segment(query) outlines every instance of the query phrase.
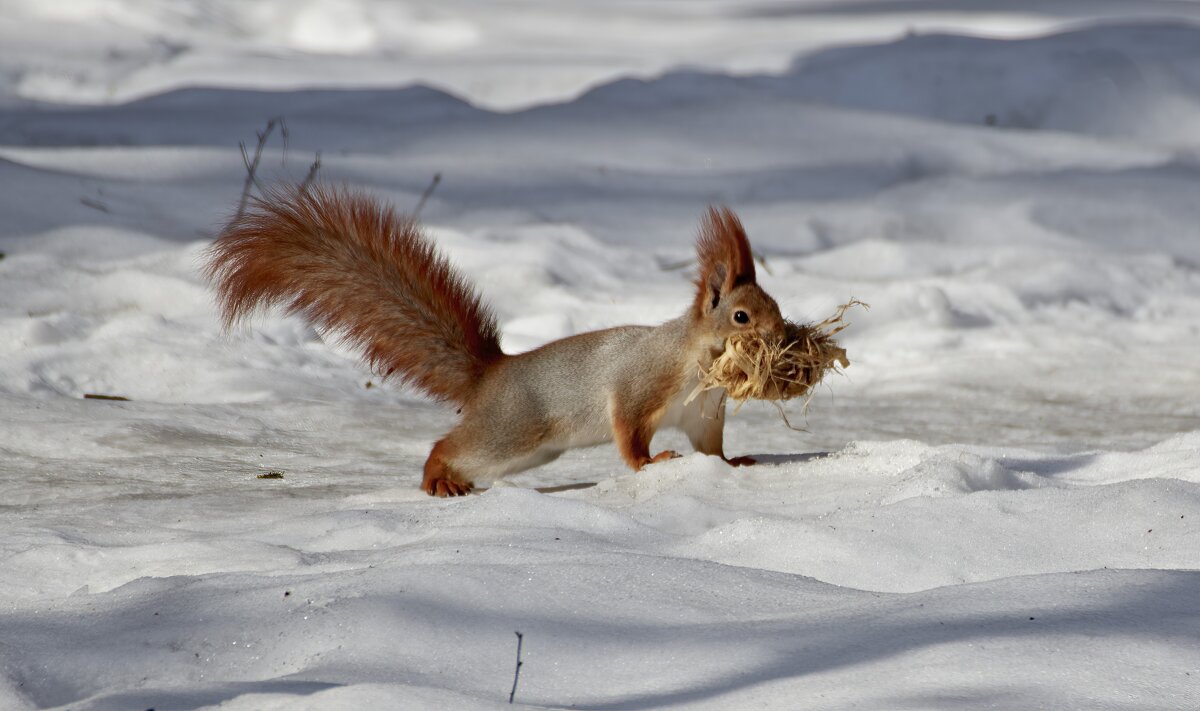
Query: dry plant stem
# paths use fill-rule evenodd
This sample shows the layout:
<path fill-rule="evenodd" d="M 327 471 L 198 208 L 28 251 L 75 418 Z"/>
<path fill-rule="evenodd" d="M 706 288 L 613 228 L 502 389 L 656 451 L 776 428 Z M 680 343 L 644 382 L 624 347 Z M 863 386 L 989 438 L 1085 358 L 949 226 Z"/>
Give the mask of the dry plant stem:
<path fill-rule="evenodd" d="M 515 631 L 518 640 L 516 656 L 516 664 L 512 688 L 510 692 L 509 700 L 509 704 L 513 704 L 518 683 L 520 670 L 523 664 L 520 657 L 522 644 L 523 640 L 523 636 L 521 632 Z"/>
<path fill-rule="evenodd" d="M 769 265 L 765 256 L 759 252 L 755 251 L 752 252 L 755 262 L 759 264 L 768 275 L 774 275 Z"/>
<path fill-rule="evenodd" d="M 239 146 L 247 172 L 237 213 L 238 219 L 244 214 L 250 195 L 252 187 L 258 184 L 256 174 L 266 142 L 276 125 L 282 124 L 282 117 L 270 118 L 262 131 L 256 131 L 257 142 L 253 158 L 252 160 L 248 155 L 245 142 L 239 142 Z M 286 147 L 287 133 L 285 125 L 282 130 Z"/>
<path fill-rule="evenodd" d="M 111 213 L 111 211 L 107 205 L 96 200 L 85 197 L 80 198 L 80 204 L 107 214 Z"/>
<path fill-rule="evenodd" d="M 660 271 L 677 271 L 691 266 L 697 263 L 695 259 L 689 258 L 689 259 L 677 262 L 668 263 L 660 266 Z M 754 251 L 752 253 L 754 261 L 765 270 L 767 274 L 773 275 L 765 256 L 761 252 Z"/>
<path fill-rule="evenodd" d="M 428 199 L 429 199 L 440 182 L 441 176 L 440 172 L 434 175 L 430 183 L 422 194 L 412 213 L 413 219 L 417 218 Z"/>
<path fill-rule="evenodd" d="M 315 155 L 315 160 L 310 166 L 308 173 L 300 185 L 299 190 L 301 192 L 306 192 L 315 179 L 321 166 L 321 152 L 317 151 Z"/>

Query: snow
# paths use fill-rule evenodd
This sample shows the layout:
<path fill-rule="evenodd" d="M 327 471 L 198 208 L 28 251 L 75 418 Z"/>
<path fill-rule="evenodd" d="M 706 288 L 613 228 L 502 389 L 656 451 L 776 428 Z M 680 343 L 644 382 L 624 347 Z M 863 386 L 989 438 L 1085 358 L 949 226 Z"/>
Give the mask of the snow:
<path fill-rule="evenodd" d="M 184 709 L 507 708 L 519 630 L 524 636 L 516 706 L 556 708 L 1194 709 L 1200 700 L 1200 201 L 1200 2 L 1049 0 L 1034 2 L 522 2 L 9 0 L 0 14 L 0 644 L 0 709 Z M 421 213 L 433 237 L 494 305 L 510 352 L 597 327 L 670 319 L 688 304 L 690 243 L 705 205 L 719 201 L 737 209 L 768 266 L 760 280 L 791 318 L 817 320 L 853 296 L 871 304 L 841 336 L 853 366 L 824 383 L 806 414 L 790 407 L 791 431 L 771 407 L 752 403 L 728 418 L 727 452 L 761 459 L 744 470 L 695 454 L 629 473 L 611 446 L 577 451 L 462 500 L 432 500 L 416 488 L 429 445 L 453 424 L 454 412 L 380 381 L 303 323 L 271 314 L 224 335 L 198 267 L 206 246 L 236 206 L 245 174 L 237 144 L 282 116 L 266 146 L 263 179 L 302 179 L 319 150 L 322 180 L 355 185 L 408 209 L 438 173 L 442 180 Z M 664 432 L 654 446 L 689 451 L 681 434 Z"/>

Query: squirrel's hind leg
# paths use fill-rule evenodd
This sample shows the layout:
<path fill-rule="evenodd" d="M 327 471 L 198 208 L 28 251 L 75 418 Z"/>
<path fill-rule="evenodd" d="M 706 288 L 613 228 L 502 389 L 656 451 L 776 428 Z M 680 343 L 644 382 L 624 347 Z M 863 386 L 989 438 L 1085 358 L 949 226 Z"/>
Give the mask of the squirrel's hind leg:
<path fill-rule="evenodd" d="M 453 448 L 449 436 L 436 443 L 425 463 L 421 489 L 431 496 L 445 497 L 466 495 L 474 488 L 474 484 L 462 476 L 451 464 Z"/>
<path fill-rule="evenodd" d="M 488 427 L 487 423 L 464 421 L 444 438 L 436 443 L 425 464 L 421 488 L 428 494 L 441 497 L 465 495 L 473 490 L 475 481 L 489 482 L 501 477 L 548 463 L 558 458 L 564 450 L 554 444 L 548 427 L 528 425 L 517 427 Z"/>

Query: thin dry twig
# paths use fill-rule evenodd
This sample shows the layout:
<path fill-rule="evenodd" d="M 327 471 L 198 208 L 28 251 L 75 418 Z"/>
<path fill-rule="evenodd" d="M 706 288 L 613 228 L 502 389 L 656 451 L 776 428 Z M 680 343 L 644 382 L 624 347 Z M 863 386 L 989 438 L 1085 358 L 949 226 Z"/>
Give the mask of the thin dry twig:
<path fill-rule="evenodd" d="M 86 197 L 80 198 L 80 203 L 88 207 L 104 213 L 111 213 L 110 208 L 102 202 Z"/>
<path fill-rule="evenodd" d="M 763 269 L 767 274 L 773 276 L 773 272 L 768 263 L 765 255 L 757 251 L 752 250 L 752 257 Z"/>
<path fill-rule="evenodd" d="M 315 179 L 321 166 L 321 152 L 317 151 L 315 155 L 315 161 L 311 164 L 306 176 L 299 186 L 299 191 L 302 193 L 306 192 Z"/>
<path fill-rule="evenodd" d="M 412 213 L 414 220 L 418 217 L 427 200 L 429 199 L 440 182 L 442 173 L 438 172 L 433 177 L 430 183 L 422 194 Z"/>
<path fill-rule="evenodd" d="M 258 184 L 256 175 L 265 145 L 270 135 L 277 125 L 281 126 L 281 133 L 284 139 L 285 155 L 288 137 L 288 133 L 282 117 L 276 117 L 268 120 L 264 129 L 256 132 L 257 142 L 253 158 L 249 156 L 245 142 L 240 140 L 239 146 L 247 173 L 237 213 L 238 218 L 242 217 L 250 197 L 252 187 L 257 186 L 262 190 L 262 186 Z"/>
<path fill-rule="evenodd" d="M 516 655 L 516 664 L 512 688 L 508 700 L 510 704 L 513 704 L 519 678 L 520 671 L 523 664 L 521 658 L 521 652 L 523 637 L 522 632 L 516 631 L 515 633 L 518 641 Z"/>
<path fill-rule="evenodd" d="M 676 262 L 670 262 L 660 265 L 660 271 L 678 271 L 689 267 L 695 264 L 697 260 L 693 257 L 688 259 Z M 752 256 L 755 262 L 762 267 L 766 274 L 774 276 L 765 256 L 760 252 L 752 250 Z"/>

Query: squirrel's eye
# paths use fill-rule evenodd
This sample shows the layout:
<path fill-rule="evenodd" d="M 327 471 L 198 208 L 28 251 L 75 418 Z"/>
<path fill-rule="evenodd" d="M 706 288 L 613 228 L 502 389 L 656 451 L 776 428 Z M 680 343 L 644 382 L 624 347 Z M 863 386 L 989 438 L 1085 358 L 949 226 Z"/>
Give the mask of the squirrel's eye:
<path fill-rule="evenodd" d="M 739 310 L 734 313 L 733 318 L 734 321 L 739 324 L 745 324 L 749 323 L 750 319 L 749 315 L 745 311 Z"/>

